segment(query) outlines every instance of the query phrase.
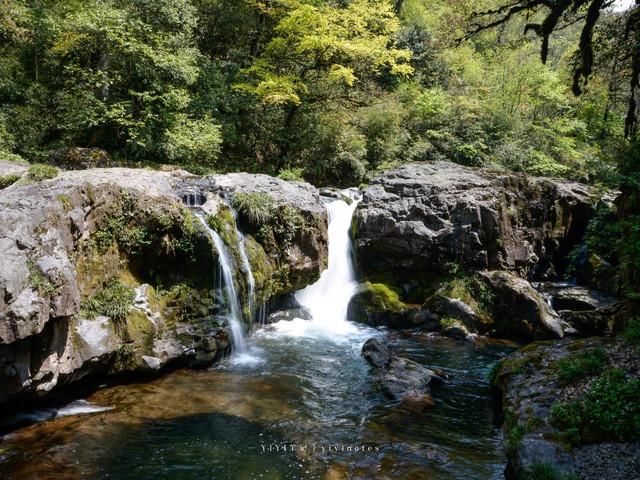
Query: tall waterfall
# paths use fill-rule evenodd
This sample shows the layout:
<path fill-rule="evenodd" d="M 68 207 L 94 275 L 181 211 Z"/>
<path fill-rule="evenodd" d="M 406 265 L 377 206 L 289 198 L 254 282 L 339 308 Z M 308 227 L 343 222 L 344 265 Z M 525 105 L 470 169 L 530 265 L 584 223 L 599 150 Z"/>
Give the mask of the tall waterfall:
<path fill-rule="evenodd" d="M 219 257 L 219 266 L 221 275 L 226 291 L 227 303 L 229 310 L 228 323 L 231 331 L 232 341 L 235 352 L 243 354 L 247 351 L 242 324 L 242 310 L 240 306 L 233 276 L 232 262 L 225 243 L 216 231 L 210 228 L 205 219 L 200 214 L 198 217 L 213 241 Z"/>
<path fill-rule="evenodd" d="M 326 204 L 329 222 L 328 234 L 329 240 L 329 256 L 328 267 L 317 282 L 296 293 L 296 300 L 310 311 L 312 315 L 312 322 L 291 322 L 278 326 L 289 334 L 307 336 L 323 336 L 336 339 L 359 331 L 358 327 L 347 320 L 347 311 L 349 302 L 357 290 L 358 284 L 355 277 L 350 232 L 352 217 L 358 202 L 354 201 L 349 206 L 345 201 L 338 200 Z"/>

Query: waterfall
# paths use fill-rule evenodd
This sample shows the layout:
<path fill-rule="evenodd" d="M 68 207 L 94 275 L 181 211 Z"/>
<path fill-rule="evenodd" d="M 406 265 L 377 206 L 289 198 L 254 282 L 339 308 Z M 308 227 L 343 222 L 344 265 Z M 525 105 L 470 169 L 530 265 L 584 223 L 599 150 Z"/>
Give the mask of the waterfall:
<path fill-rule="evenodd" d="M 238 240 L 238 249 L 242 263 L 242 267 L 246 276 L 247 286 L 247 302 L 249 314 L 249 321 L 253 322 L 255 310 L 255 281 L 248 256 L 246 251 L 245 238 L 238 228 L 237 225 L 237 215 L 234 209 L 232 210 L 235 223 L 236 233 Z"/>
<path fill-rule="evenodd" d="M 246 346 L 242 324 L 242 313 L 233 277 L 232 262 L 226 246 L 224 242 L 217 232 L 210 228 L 203 216 L 197 214 L 197 216 L 209 234 L 213 242 L 218 253 L 220 273 L 226 290 L 227 302 L 229 309 L 228 323 L 230 328 L 234 350 L 238 353 L 242 354 L 246 352 Z"/>
<path fill-rule="evenodd" d="M 329 256 L 328 267 L 317 282 L 296 293 L 296 300 L 310 311 L 312 315 L 312 322 L 281 322 L 280 328 L 287 334 L 299 336 L 321 336 L 331 338 L 335 340 L 348 335 L 359 332 L 359 328 L 347 320 L 347 313 L 349 302 L 357 290 L 358 285 L 355 275 L 350 234 L 351 221 L 358 202 L 354 200 L 350 205 L 340 199 L 326 204 L 329 223 L 328 233 L 329 241 Z"/>

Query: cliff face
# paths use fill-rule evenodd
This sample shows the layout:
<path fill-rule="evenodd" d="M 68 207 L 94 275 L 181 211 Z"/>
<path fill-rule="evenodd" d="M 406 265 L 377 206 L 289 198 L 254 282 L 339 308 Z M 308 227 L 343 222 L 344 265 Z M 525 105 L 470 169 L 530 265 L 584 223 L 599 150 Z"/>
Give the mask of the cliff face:
<path fill-rule="evenodd" d="M 366 275 L 396 274 L 400 276 L 436 274 L 444 272 L 448 263 L 455 263 L 472 270 L 495 269 L 515 271 L 523 275 L 540 279 L 552 277 L 561 266 L 558 261 L 582 235 L 592 215 L 596 197 L 585 185 L 480 169 L 473 169 L 446 162 L 407 165 L 387 172 L 374 180 L 365 192 L 354 219 L 355 242 L 360 266 Z"/>
<path fill-rule="evenodd" d="M 0 370 L 0 404 L 22 398 L 46 394 L 55 387 L 92 375 L 114 375 L 130 372 L 153 371 L 173 363 L 196 366 L 209 364 L 230 347 L 218 291 L 213 290 L 217 260 L 215 251 L 200 222 L 183 202 L 185 192 L 195 192 L 206 201 L 206 209 L 215 216 L 225 204 L 218 183 L 242 190 L 270 181 L 268 193 L 303 217 L 306 229 L 294 232 L 290 245 L 279 249 L 279 259 L 261 270 L 261 284 L 257 286 L 262 300 L 289 292 L 318 277 L 326 262 L 326 217 L 316 190 L 307 184 L 291 184 L 262 176 L 219 176 L 203 180 L 183 172 L 157 172 L 117 168 L 64 172 L 54 179 L 30 184 L 25 178 L 0 191 Z M 269 258 L 270 246 L 249 235 L 251 265 L 260 271 L 258 262 Z M 265 289 L 276 277 L 278 288 Z M 235 232 L 235 224 L 224 227 Z"/>

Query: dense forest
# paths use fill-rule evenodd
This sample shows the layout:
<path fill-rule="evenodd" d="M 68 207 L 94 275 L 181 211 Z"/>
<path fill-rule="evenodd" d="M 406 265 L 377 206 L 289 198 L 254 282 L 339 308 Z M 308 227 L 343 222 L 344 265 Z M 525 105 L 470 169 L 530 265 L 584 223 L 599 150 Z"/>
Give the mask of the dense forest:
<path fill-rule="evenodd" d="M 464 165 L 485 166 L 612 185 L 619 182 L 617 166 L 630 142 L 624 140 L 630 100 L 629 80 L 633 72 L 629 20 L 635 10 L 605 8 L 613 2 L 596 2 L 601 12 L 592 34 L 591 62 L 578 87 L 572 85 L 584 40 L 585 4 L 561 13 L 550 29 L 544 2 L 514 2 L 522 7 L 513 12 L 503 9 L 504 1 L 380 0 L 4 0 L 0 2 L 0 106 L 0 156 L 44 163 L 55 150 L 71 146 L 102 148 L 118 163 L 131 165 L 180 164 L 195 172 L 242 170 L 268 173 L 291 179 L 302 178 L 319 184 L 356 185 L 383 168 L 415 160 L 447 159 Z M 553 34 L 543 44 L 545 63 L 540 62 L 541 32 L 530 26 L 538 21 Z M 590 2 L 557 2 L 566 5 Z"/>

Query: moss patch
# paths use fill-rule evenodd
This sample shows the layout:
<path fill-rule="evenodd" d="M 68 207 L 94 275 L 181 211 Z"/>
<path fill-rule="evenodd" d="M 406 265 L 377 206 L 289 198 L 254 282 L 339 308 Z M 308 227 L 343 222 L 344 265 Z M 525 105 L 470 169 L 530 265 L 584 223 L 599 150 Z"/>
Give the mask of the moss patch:
<path fill-rule="evenodd" d="M 398 292 L 387 285 L 379 283 L 364 282 L 363 291 L 366 305 L 374 311 L 382 312 L 385 311 L 399 312 L 408 309 L 407 305 L 401 301 Z"/>

